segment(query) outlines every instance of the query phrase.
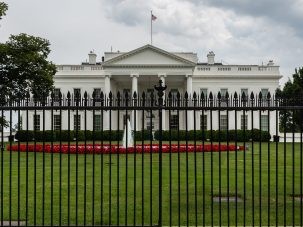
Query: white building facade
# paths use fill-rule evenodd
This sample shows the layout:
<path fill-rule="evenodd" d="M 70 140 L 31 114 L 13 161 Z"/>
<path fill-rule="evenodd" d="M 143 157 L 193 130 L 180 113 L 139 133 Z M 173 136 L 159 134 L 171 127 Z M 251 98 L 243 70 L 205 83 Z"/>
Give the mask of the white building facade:
<path fill-rule="evenodd" d="M 269 61 L 267 65 L 225 65 L 215 62 L 215 54 L 211 51 L 207 56 L 207 62 L 203 63 L 199 62 L 196 53 L 168 52 L 151 45 L 146 45 L 129 52 L 105 52 L 101 61 L 97 63 L 97 56 L 93 52 L 89 53 L 89 61 L 78 65 L 58 65 L 56 74 L 54 78 L 55 94 L 60 91 L 65 97 L 68 92 L 72 94 L 80 92 L 82 98 L 85 92 L 98 94 L 102 92 L 107 96 L 110 91 L 115 95 L 119 90 L 122 95 L 126 91 L 132 93 L 136 91 L 139 95 L 143 92 L 148 94 L 158 82 L 160 78 L 168 87 L 166 93 L 170 91 L 175 94 L 178 90 L 182 95 L 187 91 L 190 96 L 195 92 L 199 95 L 203 92 L 207 97 L 211 91 L 214 95 L 220 91 L 222 96 L 227 92 L 232 95 L 235 91 L 239 94 L 244 93 L 248 95 L 252 92 L 257 95 L 260 91 L 264 96 L 269 92 L 273 95 L 279 84 L 280 75 L 279 66 L 274 65 L 273 61 Z M 51 129 L 52 122 L 55 130 L 61 127 L 62 131 L 68 129 L 68 118 L 70 118 L 70 129 L 91 130 L 96 129 L 100 130 L 101 113 L 96 110 L 94 122 L 92 111 L 87 111 L 85 120 L 84 112 L 79 111 L 78 121 L 74 120 L 77 116 L 72 112 L 69 117 L 66 111 L 62 111 L 62 116 L 55 110 L 52 117 L 50 112 L 46 112 L 44 117 L 40 111 L 35 114 L 30 112 L 28 118 L 28 124 L 23 120 L 23 128 L 42 130 L 43 126 L 47 130 Z M 240 128 L 252 129 L 251 112 L 235 114 L 231 112 L 227 117 L 227 113 L 222 110 L 219 117 L 215 110 L 211 120 L 209 111 L 203 112 L 204 124 L 202 125 L 202 112 L 196 111 L 196 125 L 194 126 L 193 114 L 190 110 L 187 124 L 188 130 L 195 129 L 218 129 L 219 121 L 223 130 L 227 127 L 231 129 Z M 109 120 L 108 112 L 104 112 L 102 130 L 113 129 L 123 129 L 123 123 L 129 116 L 132 126 L 136 125 L 136 130 L 147 129 L 151 127 L 155 130 L 158 129 L 157 113 L 154 114 L 153 125 L 150 125 L 150 117 L 148 113 L 136 113 L 136 124 L 134 124 L 134 113 L 119 113 L 119 128 L 117 124 L 117 111 L 112 111 L 111 124 Z M 253 128 L 259 128 L 261 121 L 263 129 L 269 128 L 272 135 L 276 133 L 275 114 L 263 112 L 260 119 L 258 114 L 254 114 Z M 174 111 L 169 119 L 168 111 L 164 111 L 162 126 L 164 130 L 177 128 L 185 129 L 185 120 L 183 111 L 178 120 Z M 235 125 L 235 117 L 237 117 L 237 125 Z M 269 116 L 270 125 L 267 124 Z M 142 128 L 142 117 L 144 124 Z M 48 120 L 53 117 L 53 121 Z"/>

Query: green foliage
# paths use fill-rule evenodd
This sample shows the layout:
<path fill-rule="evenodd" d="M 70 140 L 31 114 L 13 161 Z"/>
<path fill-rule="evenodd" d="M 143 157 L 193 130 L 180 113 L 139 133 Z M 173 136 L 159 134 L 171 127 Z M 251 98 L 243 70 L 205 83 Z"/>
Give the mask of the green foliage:
<path fill-rule="evenodd" d="M 64 141 L 76 141 L 74 140 L 83 141 L 90 141 L 95 140 L 96 142 L 105 141 L 121 141 L 123 138 L 123 130 L 99 131 L 81 130 L 77 131 L 69 130 L 71 131 L 66 130 L 56 131 L 46 130 L 45 132 L 41 131 L 36 131 L 28 130 L 30 131 L 22 130 L 18 130 L 15 137 L 19 142 L 34 141 L 42 142 L 43 141 L 48 142 L 55 141 L 53 142 Z M 150 140 L 151 136 L 150 131 L 146 130 L 142 131 L 136 131 L 135 136 L 136 141 L 146 140 Z"/>
<path fill-rule="evenodd" d="M 21 130 L 19 131 L 15 134 L 15 139 L 21 142 L 32 141 L 33 141 L 34 137 L 34 132 L 32 131 Z"/>
<path fill-rule="evenodd" d="M 289 80 L 284 86 L 283 90 L 278 89 L 276 93 L 283 101 L 279 104 L 282 105 L 297 105 L 302 106 L 303 104 L 303 66 L 302 68 L 296 69 L 295 68 L 295 73 L 293 75 L 293 80 Z M 290 111 L 280 111 L 280 131 L 284 132 L 291 132 L 295 131 L 296 132 L 300 131 L 300 127 L 303 127 L 303 112 L 301 111 L 292 111 L 288 110 Z"/>
<path fill-rule="evenodd" d="M 6 15 L 6 11 L 8 10 L 8 5 L 6 3 L 2 2 L 0 2 L 0 20 L 3 18 L 1 17 Z"/>
<path fill-rule="evenodd" d="M 152 132 L 151 134 L 150 130 L 145 130 L 141 131 L 136 131 L 134 134 L 134 139 L 137 141 L 148 140 L 152 139 Z"/>
<path fill-rule="evenodd" d="M 11 35 L 8 41 L 0 44 L 0 69 L 1 75 L 0 84 L 2 88 L 0 92 L 1 102 L 5 103 L 4 97 L 8 97 L 12 101 L 25 98 L 27 91 L 29 91 L 37 97 L 47 96 L 53 87 L 53 77 L 56 72 L 56 67 L 53 63 L 48 61 L 47 57 L 50 52 L 49 46 L 49 42 L 45 39 L 24 34 L 20 34 L 18 35 Z"/>
<path fill-rule="evenodd" d="M 216 142 L 220 141 L 224 142 L 228 140 L 229 141 L 237 141 L 241 142 L 253 140 L 254 141 L 268 141 L 271 139 L 271 135 L 268 132 L 257 129 L 251 130 L 231 130 L 227 131 L 215 130 L 204 130 L 206 131 L 198 130 L 194 131 L 194 130 L 189 131 L 181 130 L 177 131 L 177 130 L 166 131 L 162 131 L 162 140 L 167 141 L 171 140 L 174 141 L 183 141 L 187 140 L 194 141 L 192 140 L 203 141 L 216 141 Z M 159 140 L 160 136 L 159 134 L 159 130 L 157 130 L 154 135 L 155 139 Z"/>

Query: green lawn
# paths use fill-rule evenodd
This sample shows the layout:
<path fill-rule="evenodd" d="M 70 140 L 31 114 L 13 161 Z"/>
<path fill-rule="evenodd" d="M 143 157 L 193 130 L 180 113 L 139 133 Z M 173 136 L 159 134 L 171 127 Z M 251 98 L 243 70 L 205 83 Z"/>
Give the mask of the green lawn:
<path fill-rule="evenodd" d="M 87 224 L 106 225 L 127 225 L 157 224 L 159 215 L 159 154 L 103 155 L 78 155 L 30 153 L 23 153 L 4 151 L 0 161 L 3 166 L 3 171 L 0 176 L 0 184 L 3 179 L 3 215 L 3 220 L 18 220 L 18 200 L 20 205 L 19 209 L 20 220 L 27 220 L 29 224 L 44 225 L 58 225 L 61 216 L 61 225 Z M 301 219 L 303 215 L 301 203 L 293 200 L 290 194 L 299 194 L 302 189 L 302 180 L 299 175 L 302 170 L 302 160 L 300 154 L 300 144 L 294 144 L 294 158 L 292 144 L 286 144 L 286 150 L 281 142 L 276 155 L 276 144 L 271 142 L 269 152 L 267 143 L 254 143 L 254 149 L 249 142 L 249 151 L 243 152 L 201 153 L 163 154 L 162 191 L 163 196 L 162 207 L 163 225 L 187 225 L 195 225 L 197 220 L 197 225 L 227 225 L 244 224 L 244 216 L 246 225 L 258 224 L 267 225 L 275 225 L 277 219 L 279 225 L 301 225 Z M 212 203 L 211 195 L 220 194 L 237 194 L 246 200 L 237 204 L 233 202 Z M 28 198 L 28 211 L 26 207 L 26 198 Z M 60 191 L 61 193 L 61 211 L 60 208 Z M 284 172 L 284 164 L 286 168 L 286 176 Z M 78 181 L 75 180 L 78 172 Z M 284 192 L 284 179 L 286 188 Z M 84 209 L 86 214 L 84 221 Z M 68 207 L 68 198 L 70 202 Z"/>

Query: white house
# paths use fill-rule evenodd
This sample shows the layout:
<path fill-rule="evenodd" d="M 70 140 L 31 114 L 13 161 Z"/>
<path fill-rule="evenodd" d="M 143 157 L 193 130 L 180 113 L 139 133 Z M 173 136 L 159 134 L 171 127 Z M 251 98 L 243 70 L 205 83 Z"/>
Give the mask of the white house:
<path fill-rule="evenodd" d="M 60 92 L 66 95 L 68 91 L 72 94 L 79 92 L 83 95 L 86 90 L 88 94 L 98 94 L 102 91 L 107 95 L 111 90 L 115 95 L 119 90 L 122 94 L 126 91 L 140 93 L 144 91 L 148 93 L 160 79 L 168 86 L 167 91 L 184 93 L 186 91 L 191 95 L 195 92 L 199 94 L 203 93 L 208 96 L 210 92 L 217 94 L 219 90 L 223 96 L 228 90 L 229 94 L 236 92 L 249 94 L 254 91 L 255 95 L 261 91 L 265 96 L 269 91 L 272 95 L 279 85 L 280 74 L 279 67 L 270 61 L 265 65 L 226 65 L 215 61 L 215 55 L 212 51 L 207 54 L 207 62 L 200 62 L 196 53 L 188 52 L 169 52 L 151 45 L 146 45 L 128 52 L 105 52 L 100 62 L 97 61 L 97 54 L 89 52 L 89 61 L 78 65 L 58 65 L 55 77 L 55 95 Z M 51 128 L 51 121 L 47 119 L 44 123 L 42 118 L 51 119 L 50 112 L 45 112 L 45 118 L 39 110 L 34 117 L 33 111 L 28 114 L 28 129 L 42 130 L 43 124 L 46 130 Z M 212 121 L 210 117 L 210 111 L 206 111 L 203 115 L 205 124 L 203 126 L 201 120 L 202 112 L 196 111 L 196 128 L 218 129 L 219 116 L 215 110 L 212 114 Z M 185 128 L 184 111 L 180 115 L 180 119 L 173 111 L 169 121 L 168 111 L 163 111 L 163 129 L 175 128 L 179 126 L 181 130 Z M 153 115 L 154 125 L 150 125 L 150 113 L 145 112 L 143 117 L 139 110 L 136 116 L 136 130 L 142 130 L 142 117 L 144 124 L 144 128 L 152 127 L 157 130 L 157 111 Z M 68 129 L 68 112 L 63 110 L 61 118 L 58 111 L 54 111 L 53 116 L 54 129 Z M 227 127 L 228 120 L 230 130 L 235 128 L 235 113 L 230 111 L 228 119 L 225 111 L 220 112 L 220 121 L 222 129 Z M 237 113 L 237 128 L 251 128 L 251 112 L 247 112 L 243 117 L 243 111 Z M 84 130 L 84 112 L 79 111 L 78 122 L 73 111 L 70 115 L 71 129 L 77 128 L 76 121 L 79 129 Z M 257 111 L 254 115 L 254 128 L 258 128 L 261 120 L 261 128 L 267 129 L 268 113 L 262 111 L 260 120 Z M 93 130 L 93 111 L 87 111 L 86 130 Z M 276 134 L 275 113 L 270 113 L 270 134 Z M 117 129 L 118 116 L 116 111 L 112 111 L 112 120 L 111 125 L 112 129 Z M 95 111 L 95 130 L 99 129 L 101 119 L 100 112 Z M 194 129 L 194 118 L 191 110 L 188 119 L 188 129 Z M 109 113 L 105 111 L 103 126 L 105 130 L 109 128 Z M 122 110 L 119 115 L 119 129 L 123 129 L 123 121 L 126 117 Z M 134 126 L 133 113 L 128 113 Z M 27 128 L 25 119 L 22 127 Z"/>

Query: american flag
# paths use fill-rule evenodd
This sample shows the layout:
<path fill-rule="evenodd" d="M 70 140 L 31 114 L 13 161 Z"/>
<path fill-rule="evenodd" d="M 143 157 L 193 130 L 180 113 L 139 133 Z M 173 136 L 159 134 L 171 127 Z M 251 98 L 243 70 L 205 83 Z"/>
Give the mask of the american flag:
<path fill-rule="evenodd" d="M 153 21 L 157 19 L 157 17 L 156 16 L 152 14 L 151 17 L 151 18 Z"/>

